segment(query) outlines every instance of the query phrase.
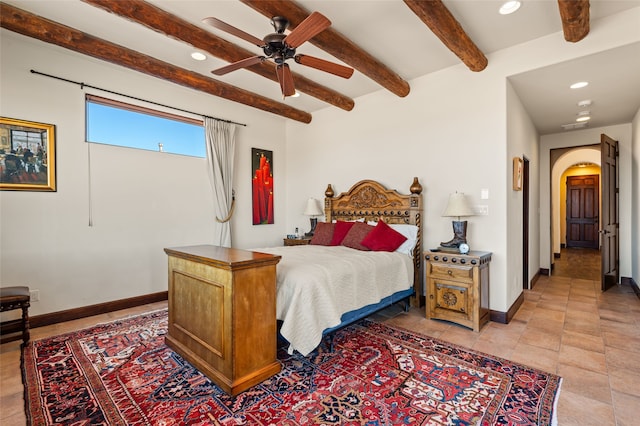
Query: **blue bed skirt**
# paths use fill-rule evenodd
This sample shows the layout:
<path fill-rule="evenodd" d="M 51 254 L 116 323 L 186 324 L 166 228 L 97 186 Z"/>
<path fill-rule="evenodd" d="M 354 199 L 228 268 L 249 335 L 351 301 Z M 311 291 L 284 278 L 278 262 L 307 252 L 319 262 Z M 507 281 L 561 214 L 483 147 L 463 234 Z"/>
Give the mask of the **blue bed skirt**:
<path fill-rule="evenodd" d="M 359 320 L 402 300 L 407 299 L 408 304 L 408 298 L 414 295 L 414 288 L 409 289 L 397 292 L 383 299 L 377 303 L 368 305 L 359 309 L 347 312 L 342 315 L 340 324 L 334 327 L 328 328 L 323 331 L 323 335 L 327 335 L 335 331 Z"/>

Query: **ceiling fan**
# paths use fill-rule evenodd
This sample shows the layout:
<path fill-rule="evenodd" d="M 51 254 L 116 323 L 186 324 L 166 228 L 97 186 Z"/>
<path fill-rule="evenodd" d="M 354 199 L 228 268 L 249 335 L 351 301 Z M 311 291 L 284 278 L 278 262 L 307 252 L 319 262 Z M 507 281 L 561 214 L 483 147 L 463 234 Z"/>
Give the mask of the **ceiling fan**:
<path fill-rule="evenodd" d="M 295 94 L 295 88 L 292 74 L 286 60 L 293 59 L 299 64 L 307 66 L 345 78 L 350 78 L 354 69 L 315 57 L 295 53 L 299 46 L 330 26 L 330 20 L 318 12 L 313 12 L 288 34 L 284 34 L 290 23 L 285 17 L 277 16 L 271 19 L 271 23 L 276 32 L 266 35 L 262 40 L 224 22 L 216 18 L 210 17 L 203 19 L 203 22 L 258 46 L 263 50 L 264 55 L 249 57 L 212 71 L 216 75 L 221 75 L 262 62 L 271 58 L 276 64 L 276 72 L 283 96 L 291 96 Z"/>

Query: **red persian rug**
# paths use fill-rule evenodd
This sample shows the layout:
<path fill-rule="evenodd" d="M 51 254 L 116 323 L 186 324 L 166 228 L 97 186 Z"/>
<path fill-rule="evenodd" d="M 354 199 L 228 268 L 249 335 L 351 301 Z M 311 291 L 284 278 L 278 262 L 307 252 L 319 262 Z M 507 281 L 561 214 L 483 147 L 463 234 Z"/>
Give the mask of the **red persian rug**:
<path fill-rule="evenodd" d="M 283 368 L 279 374 L 233 398 L 227 395 L 164 344 L 167 325 L 167 311 L 163 310 L 67 334 L 32 342 L 25 348 L 23 355 L 23 373 L 27 419 L 33 425 L 306 425 L 314 424 L 331 425 L 552 425 L 561 377 L 401 329 L 365 320 L 336 332 L 332 353 L 324 345 L 308 356 L 288 355 L 284 349 L 278 352 Z"/>

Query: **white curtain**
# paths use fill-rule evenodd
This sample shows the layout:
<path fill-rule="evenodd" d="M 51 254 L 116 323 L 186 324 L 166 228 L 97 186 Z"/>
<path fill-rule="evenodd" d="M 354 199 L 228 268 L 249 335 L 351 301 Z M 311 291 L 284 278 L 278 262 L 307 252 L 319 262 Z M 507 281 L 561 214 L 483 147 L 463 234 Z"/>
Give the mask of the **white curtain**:
<path fill-rule="evenodd" d="M 207 158 L 209 175 L 213 190 L 215 215 L 214 238 L 213 244 L 225 247 L 231 247 L 231 235 L 230 220 L 233 213 L 233 176 L 236 124 L 205 117 L 204 122 L 207 151 Z"/>

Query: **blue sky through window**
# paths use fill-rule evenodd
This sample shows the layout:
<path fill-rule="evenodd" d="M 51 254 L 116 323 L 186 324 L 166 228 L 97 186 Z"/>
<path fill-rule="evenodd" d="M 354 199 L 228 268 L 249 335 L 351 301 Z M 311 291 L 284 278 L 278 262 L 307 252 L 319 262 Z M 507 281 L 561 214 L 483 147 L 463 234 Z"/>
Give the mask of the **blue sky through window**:
<path fill-rule="evenodd" d="M 203 126 L 196 125 L 119 108 L 98 104 L 87 100 L 86 104 L 87 118 L 86 130 L 87 141 L 97 143 L 128 147 L 154 151 L 159 151 L 159 142 L 163 145 L 163 152 L 206 158 L 206 154 L 204 130 Z"/>

